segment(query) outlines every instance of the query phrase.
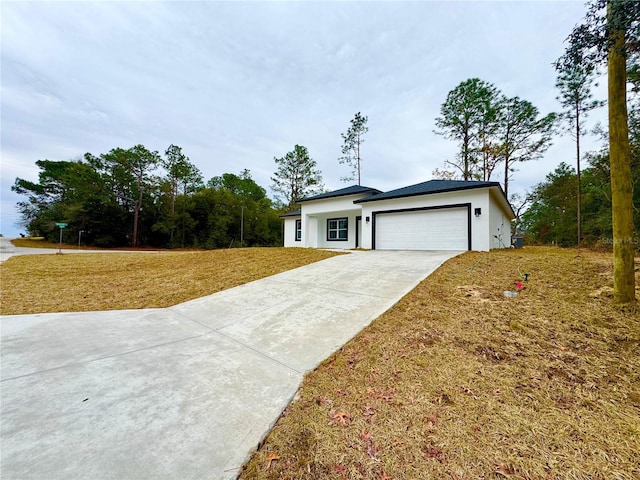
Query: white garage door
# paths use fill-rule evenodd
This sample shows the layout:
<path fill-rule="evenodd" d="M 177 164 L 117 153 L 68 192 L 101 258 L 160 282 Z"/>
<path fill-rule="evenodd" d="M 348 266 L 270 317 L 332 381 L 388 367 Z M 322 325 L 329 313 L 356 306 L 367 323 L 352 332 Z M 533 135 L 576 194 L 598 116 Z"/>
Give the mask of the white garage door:
<path fill-rule="evenodd" d="M 376 217 L 375 236 L 376 234 L 375 248 L 382 250 L 468 250 L 468 208 L 448 208 L 446 209 L 428 210 L 388 213 L 378 213 Z"/>

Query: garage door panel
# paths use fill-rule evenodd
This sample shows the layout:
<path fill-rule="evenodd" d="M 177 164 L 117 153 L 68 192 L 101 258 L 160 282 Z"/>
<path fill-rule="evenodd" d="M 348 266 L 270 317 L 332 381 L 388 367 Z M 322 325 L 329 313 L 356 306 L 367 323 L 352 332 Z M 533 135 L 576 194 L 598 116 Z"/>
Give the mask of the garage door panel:
<path fill-rule="evenodd" d="M 376 249 L 401 250 L 468 250 L 468 208 L 448 208 L 442 209 L 385 213 L 378 212 L 376 216 Z"/>

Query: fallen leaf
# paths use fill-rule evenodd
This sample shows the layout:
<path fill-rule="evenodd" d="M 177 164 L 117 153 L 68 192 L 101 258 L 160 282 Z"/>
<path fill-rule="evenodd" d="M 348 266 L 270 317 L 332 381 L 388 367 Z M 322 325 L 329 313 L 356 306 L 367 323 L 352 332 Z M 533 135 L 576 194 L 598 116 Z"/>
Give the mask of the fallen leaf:
<path fill-rule="evenodd" d="M 455 404 L 455 403 L 448 394 L 444 393 L 443 393 L 435 399 L 436 403 L 444 405 L 451 405 Z"/>
<path fill-rule="evenodd" d="M 434 446 L 430 446 L 423 450 L 423 454 L 426 459 L 434 459 L 441 463 L 444 463 L 446 455 L 443 450 L 439 448 Z"/>
<path fill-rule="evenodd" d="M 427 415 L 426 419 L 427 421 L 427 425 L 431 424 L 433 426 L 437 425 L 438 421 L 438 417 L 437 413 L 433 413 L 428 415 Z"/>
<path fill-rule="evenodd" d="M 513 469 L 507 466 L 497 463 L 495 465 L 495 473 L 504 476 L 508 478 L 512 477 L 515 473 Z"/>
<path fill-rule="evenodd" d="M 381 399 L 387 402 L 388 402 L 394 398 L 396 392 L 395 387 L 390 387 L 385 389 L 383 388 L 378 390 L 376 398 Z"/>
<path fill-rule="evenodd" d="M 372 459 L 377 462 L 380 460 L 376 457 L 377 451 L 377 450 L 372 440 L 370 440 L 367 447 L 367 453 L 371 459 Z"/>
<path fill-rule="evenodd" d="M 274 452 L 272 452 L 267 455 L 267 461 L 266 470 L 268 470 L 271 468 L 272 462 L 273 462 L 280 459 L 281 457 L 277 454 Z"/>
<path fill-rule="evenodd" d="M 331 419 L 335 421 L 337 423 L 344 427 L 348 426 L 351 419 L 351 415 L 347 412 L 339 411 L 331 415 Z"/>
<path fill-rule="evenodd" d="M 360 433 L 360 440 L 366 443 L 367 446 L 366 451 L 370 458 L 371 458 L 375 461 L 379 461 L 376 455 L 377 453 L 377 449 L 375 446 L 371 432 L 364 429 Z"/>
<path fill-rule="evenodd" d="M 365 406 L 364 409 L 363 414 L 368 421 L 371 421 L 373 416 L 377 415 L 376 414 L 375 410 L 373 407 L 369 406 Z"/>

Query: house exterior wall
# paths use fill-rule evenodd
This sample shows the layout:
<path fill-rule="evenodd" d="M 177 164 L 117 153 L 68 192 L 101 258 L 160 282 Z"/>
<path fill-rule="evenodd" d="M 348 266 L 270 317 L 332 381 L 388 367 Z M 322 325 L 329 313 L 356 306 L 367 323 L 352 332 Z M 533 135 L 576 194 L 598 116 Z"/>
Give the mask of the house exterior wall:
<path fill-rule="evenodd" d="M 302 223 L 302 241 L 293 246 L 301 246 L 315 248 L 351 249 L 356 247 L 356 232 L 357 224 L 356 217 L 360 216 L 361 207 L 352 202 L 368 195 L 349 195 L 344 196 L 305 202 L 301 205 Z M 348 218 L 348 227 L 347 240 L 327 240 L 327 220 L 335 218 Z"/>
<path fill-rule="evenodd" d="M 356 200 L 363 198 L 366 195 L 351 195 L 346 196 L 310 201 L 302 203 L 302 215 L 316 215 L 334 212 L 353 211 L 360 211 L 360 205 L 352 203 Z"/>
<path fill-rule="evenodd" d="M 407 197 L 355 204 L 353 202 L 368 195 L 353 195 L 303 202 L 301 208 L 302 241 L 295 241 L 295 217 L 285 217 L 284 222 L 284 247 L 330 248 L 347 249 L 356 248 L 357 217 L 361 217 L 361 230 L 359 234 L 359 243 L 362 248 L 371 249 L 373 244 L 372 239 L 373 213 L 383 211 L 394 210 L 417 209 L 450 205 L 463 205 L 470 204 L 471 218 L 471 250 L 483 251 L 510 246 L 510 224 L 511 214 L 500 192 L 493 188 L 481 188 Z M 348 241 L 331 241 L 327 239 L 327 220 L 334 218 L 348 218 Z M 475 217 L 476 208 L 481 208 L 481 214 Z"/>
<path fill-rule="evenodd" d="M 359 214 L 359 211 L 350 211 L 332 212 L 332 213 L 313 216 L 307 216 L 309 222 L 315 222 L 317 226 L 316 230 L 307 239 L 314 242 L 314 247 L 319 248 L 344 249 L 351 249 L 356 247 L 356 218 Z M 347 218 L 348 225 L 347 234 L 347 240 L 327 240 L 327 220 L 336 218 Z"/>
<path fill-rule="evenodd" d="M 503 248 L 508 248 L 511 244 L 511 228 L 510 215 L 504 211 L 501 205 L 495 197 L 495 193 L 491 192 L 492 201 L 490 203 L 489 217 L 490 239 L 492 249 Z"/>
<path fill-rule="evenodd" d="M 474 189 L 470 190 L 457 191 L 407 197 L 363 203 L 362 208 L 362 248 L 372 248 L 372 236 L 373 216 L 374 212 L 389 210 L 399 210 L 461 204 L 471 204 L 471 250 L 488 251 L 492 246 L 489 238 L 490 230 L 490 202 L 489 189 Z M 481 208 L 482 214 L 477 218 L 474 214 L 475 208 Z M 368 216 L 370 221 L 365 221 Z"/>
<path fill-rule="evenodd" d="M 307 215 L 303 215 L 302 220 L 302 239 L 301 239 L 303 247 L 318 248 L 318 222 L 316 217 L 311 217 Z"/>
<path fill-rule="evenodd" d="M 284 247 L 299 247 L 303 246 L 301 241 L 295 241 L 296 225 L 296 221 L 302 217 L 285 217 L 284 220 Z"/>

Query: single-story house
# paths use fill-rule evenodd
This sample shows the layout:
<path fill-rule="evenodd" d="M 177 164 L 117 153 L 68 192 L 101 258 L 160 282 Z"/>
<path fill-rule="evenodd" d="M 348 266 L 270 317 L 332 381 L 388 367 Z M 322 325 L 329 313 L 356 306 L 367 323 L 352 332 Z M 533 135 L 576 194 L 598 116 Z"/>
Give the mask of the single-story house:
<path fill-rule="evenodd" d="M 510 222 L 516 217 L 499 182 L 439 180 L 425 182 L 385 192 L 373 188 L 357 185 L 305 198 L 299 201 L 300 210 L 283 215 L 284 225 L 284 247 L 332 248 L 347 249 L 357 248 L 387 250 L 486 250 L 510 247 Z"/>

